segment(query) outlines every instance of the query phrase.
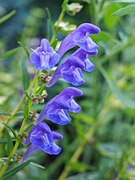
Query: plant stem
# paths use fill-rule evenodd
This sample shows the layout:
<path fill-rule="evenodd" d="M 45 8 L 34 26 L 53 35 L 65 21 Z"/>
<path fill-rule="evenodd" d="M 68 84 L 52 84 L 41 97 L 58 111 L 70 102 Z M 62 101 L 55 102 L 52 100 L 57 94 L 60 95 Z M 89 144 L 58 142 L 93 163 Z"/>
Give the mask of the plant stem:
<path fill-rule="evenodd" d="M 9 165 L 10 161 L 12 157 L 15 153 L 19 145 L 20 141 L 20 139 L 17 139 L 14 147 L 8 158 L 7 162 L 6 162 L 1 170 L 0 175 L 1 178 L 7 169 Z"/>
<path fill-rule="evenodd" d="M 63 18 L 66 10 L 66 6 L 68 2 L 68 0 L 65 0 L 62 5 L 62 10 L 57 21 L 57 23 L 54 29 L 54 32 L 50 42 L 50 45 L 52 45 L 55 40 L 57 33 L 58 33 L 59 25 Z"/>
<path fill-rule="evenodd" d="M 19 110 L 24 102 L 24 101 L 26 97 L 27 96 L 23 95 L 18 104 L 15 108 L 11 114 L 7 119 L 5 123 L 8 124 L 13 118 Z M 30 91 L 33 87 L 34 86 L 37 79 L 37 75 L 36 74 L 28 89 Z M 0 138 L 2 135 L 2 133 L 5 127 L 4 125 L 2 129 L 1 127 L 0 134 Z"/>
<path fill-rule="evenodd" d="M 8 167 L 12 157 L 15 153 L 20 143 L 20 139 L 19 137 L 16 141 L 16 142 L 13 149 L 9 155 L 8 158 L 7 162 L 6 162 L 1 170 L 0 175 L 1 178 L 5 172 L 6 171 Z M 15 109 L 12 113 L 10 117 L 7 119 L 6 123 L 10 123 L 9 122 L 16 114 L 22 105 L 26 97 L 24 94 L 22 98 Z M 38 83 L 37 84 L 38 73 L 37 73 L 34 78 L 29 87 L 28 90 L 31 90 L 35 84 L 34 91 L 35 93 L 35 87 L 37 87 Z M 26 123 L 27 119 L 24 119 L 20 129 L 19 134 L 22 134 L 23 131 Z M 31 104 L 30 107 L 32 104 L 31 102 Z"/>

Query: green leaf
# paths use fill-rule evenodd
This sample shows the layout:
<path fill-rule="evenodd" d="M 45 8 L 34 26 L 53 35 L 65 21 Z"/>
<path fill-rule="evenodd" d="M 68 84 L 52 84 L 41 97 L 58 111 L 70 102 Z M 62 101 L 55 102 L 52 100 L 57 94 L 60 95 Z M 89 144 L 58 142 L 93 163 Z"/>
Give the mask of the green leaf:
<path fill-rule="evenodd" d="M 41 95 L 45 88 L 45 85 L 43 84 L 37 89 L 36 94 L 37 94 Z"/>
<path fill-rule="evenodd" d="M 6 112 L 0 111 L 0 115 L 9 116 L 12 114 Z M 22 111 L 18 111 L 15 116 L 19 116 L 22 115 Z"/>
<path fill-rule="evenodd" d="M 16 173 L 20 171 L 24 168 L 29 165 L 29 163 L 33 161 L 34 160 L 29 159 L 31 160 L 28 160 L 16 166 L 10 170 L 5 173 L 2 178 L 2 180 L 5 180 L 11 177 L 16 174 Z"/>
<path fill-rule="evenodd" d="M 83 1 L 89 4 L 90 4 L 92 0 L 81 0 Z"/>
<path fill-rule="evenodd" d="M 47 25 L 47 39 L 50 39 L 50 33 L 51 31 L 54 32 L 54 23 L 53 25 L 51 14 L 48 8 L 46 8 L 47 16 L 48 14 Z"/>
<path fill-rule="evenodd" d="M 8 158 L 7 157 L 4 157 L 0 158 L 0 164 L 3 164 L 3 162 L 7 162 Z"/>
<path fill-rule="evenodd" d="M 30 79 L 29 74 L 27 69 L 27 65 L 25 60 L 22 60 L 22 77 L 23 89 L 26 90 L 28 89 L 30 83 Z"/>
<path fill-rule="evenodd" d="M 6 140 L 0 140 L 0 144 L 7 144 L 9 142 Z M 15 139 L 11 139 L 12 142 L 15 142 L 17 140 Z"/>
<path fill-rule="evenodd" d="M 9 155 L 11 152 L 13 148 L 13 144 L 12 139 L 9 134 L 8 130 L 5 131 L 5 136 L 7 140 L 7 154 Z"/>
<path fill-rule="evenodd" d="M 47 169 L 45 167 L 33 162 L 30 162 L 30 164 L 37 167 L 41 169 Z"/>
<path fill-rule="evenodd" d="M 103 31 L 99 32 L 101 33 L 95 35 L 93 34 L 91 35 L 92 39 L 96 42 L 104 41 L 105 42 L 116 41 L 112 35 L 107 32 Z"/>
<path fill-rule="evenodd" d="M 31 105 L 31 100 L 29 99 L 27 99 L 24 109 L 24 115 L 23 113 L 24 119 L 28 119 L 28 117 Z"/>
<path fill-rule="evenodd" d="M 31 131 L 29 130 L 33 127 L 33 123 L 30 123 L 26 128 L 25 126 L 24 132 L 26 132 Z"/>
<path fill-rule="evenodd" d="M 16 11 L 14 10 L 12 11 L 6 15 L 0 18 L 0 24 L 4 23 L 6 21 L 11 18 L 11 17 L 15 15 Z"/>
<path fill-rule="evenodd" d="M 135 2 L 135 0 L 114 0 L 111 2 L 117 2 L 128 3 Z"/>
<path fill-rule="evenodd" d="M 112 158 L 113 157 L 117 157 L 115 156 L 120 157 L 121 155 L 121 150 L 119 146 L 115 144 L 109 143 L 105 143 L 107 144 L 99 144 L 98 143 L 97 148 L 102 155 L 108 157 Z"/>
<path fill-rule="evenodd" d="M 30 54 L 28 50 L 22 42 L 18 41 L 18 43 L 25 51 L 29 59 L 30 55 Z"/>
<path fill-rule="evenodd" d="M 6 57 L 10 56 L 15 53 L 19 51 L 17 50 L 21 49 L 18 47 L 16 48 L 2 54 L 0 54 L 0 59 L 6 58 Z"/>
<path fill-rule="evenodd" d="M 10 126 L 5 123 L 1 123 L 4 124 L 6 127 L 7 128 L 11 131 L 15 138 L 17 138 L 17 134 L 16 133 Z"/>
<path fill-rule="evenodd" d="M 121 16 L 133 13 L 135 13 L 135 5 L 131 5 L 127 6 L 118 10 L 114 13 L 113 12 L 113 16 Z"/>

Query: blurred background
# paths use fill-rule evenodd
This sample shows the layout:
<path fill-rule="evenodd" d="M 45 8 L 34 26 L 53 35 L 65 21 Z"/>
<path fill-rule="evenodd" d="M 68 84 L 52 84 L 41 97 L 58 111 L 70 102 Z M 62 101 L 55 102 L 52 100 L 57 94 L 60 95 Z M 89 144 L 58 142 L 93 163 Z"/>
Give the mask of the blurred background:
<path fill-rule="evenodd" d="M 59 126 L 47 121 L 53 130 L 57 130 L 65 137 L 59 144 L 63 149 L 61 154 L 57 156 L 51 156 L 42 152 L 35 154 L 33 157 L 36 163 L 42 165 L 40 166 L 31 163 L 11 178 L 14 179 L 25 180 L 30 179 L 35 180 L 44 179 L 53 180 L 58 179 L 79 180 L 88 179 L 92 180 L 117 179 L 128 179 L 135 178 L 135 114 L 135 46 L 135 13 L 123 15 L 113 16 L 114 13 L 121 8 L 134 4 L 120 1 L 102 0 L 72 0 L 68 3 L 78 2 L 82 7 L 78 13 L 69 12 L 65 14 L 63 21 L 69 23 L 59 27 L 57 38 L 60 42 L 67 34 L 75 29 L 75 27 L 82 23 L 87 22 L 93 23 L 101 28 L 101 33 L 98 35 L 90 35 L 99 46 L 99 54 L 90 59 L 95 65 L 94 71 L 90 73 L 83 72 L 83 76 L 86 81 L 83 85 L 79 87 L 84 93 L 83 97 L 77 99 L 77 101 L 83 109 L 77 114 L 69 113 L 72 118 L 71 123 L 65 126 Z M 22 75 L 22 60 L 26 62 L 28 68 L 29 76 L 32 79 L 36 71 L 30 62 L 25 49 L 29 52 L 38 46 L 41 38 L 46 38 L 51 39 L 52 31 L 50 24 L 56 22 L 61 11 L 62 0 L 57 1 L 55 0 L 0 0 L 0 18 L 11 12 L 11 17 L 4 21 L 0 21 L 0 113 L 0 121 L 4 121 L 7 115 L 11 113 L 21 97 L 23 92 Z M 60 79 L 56 85 L 46 90 L 48 94 L 47 100 L 49 100 L 66 87 L 70 85 Z M 21 110 L 10 124 L 13 128 L 18 129 L 22 120 Z M 7 156 L 8 152 L 7 147 L 0 149 L 0 156 Z M 36 109 L 41 110 L 44 104 L 32 106 L 32 112 Z M 23 147 L 19 148 L 17 154 L 21 154 L 27 150 Z M 49 13 L 52 20 L 50 23 Z"/>

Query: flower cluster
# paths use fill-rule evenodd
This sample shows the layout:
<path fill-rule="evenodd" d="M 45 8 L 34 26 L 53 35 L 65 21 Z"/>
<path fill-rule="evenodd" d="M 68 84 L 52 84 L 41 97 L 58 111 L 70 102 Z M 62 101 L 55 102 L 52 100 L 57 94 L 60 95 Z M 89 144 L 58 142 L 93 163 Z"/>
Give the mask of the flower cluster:
<path fill-rule="evenodd" d="M 69 83 L 75 86 L 79 86 L 85 82 L 82 76 L 82 70 L 90 72 L 94 69 L 94 65 L 88 58 L 98 53 L 98 47 L 89 36 L 91 34 L 96 34 L 100 32 L 100 29 L 96 26 L 92 24 L 88 23 L 83 23 L 74 31 L 67 36 L 65 38 L 62 42 L 59 49 L 57 54 L 52 47 L 50 47 L 48 40 L 44 39 L 41 40 L 41 46 L 32 52 L 30 56 L 30 59 L 34 66 L 39 70 L 49 70 L 53 68 L 58 62 L 63 55 L 73 47 L 78 46 L 77 50 L 60 63 L 54 72 L 52 77 L 46 85 L 48 87 L 50 87 L 56 83 L 58 79 L 62 78 Z M 60 140 L 64 137 L 57 132 L 53 132 L 50 128 L 43 120 L 47 119 L 54 123 L 62 125 L 68 124 L 71 120 L 68 111 L 75 113 L 80 111 L 81 107 L 75 102 L 74 97 L 82 96 L 83 92 L 75 87 L 68 87 L 49 101 L 40 113 L 36 120 L 35 125 L 30 131 L 28 136 L 23 145 L 29 145 L 27 150 L 22 159 L 23 160 L 27 159 L 30 155 L 35 153 L 41 150 L 49 154 L 55 155 L 60 153 L 61 148 L 55 144 L 54 140 Z"/>

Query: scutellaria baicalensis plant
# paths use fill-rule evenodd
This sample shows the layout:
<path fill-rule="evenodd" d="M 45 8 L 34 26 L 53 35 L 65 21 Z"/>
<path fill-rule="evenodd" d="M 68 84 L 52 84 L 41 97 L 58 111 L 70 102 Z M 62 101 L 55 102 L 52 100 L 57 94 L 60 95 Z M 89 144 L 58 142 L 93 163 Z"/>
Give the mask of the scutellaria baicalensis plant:
<path fill-rule="evenodd" d="M 52 47 L 51 48 L 47 39 L 41 39 L 41 46 L 32 52 L 30 56 L 30 59 L 33 65 L 39 70 L 50 70 L 57 64 L 60 59 L 67 51 L 76 46 L 80 47 L 59 64 L 54 72 L 51 79 L 47 82 L 46 86 L 50 87 L 55 84 L 58 79 L 62 78 L 69 83 L 75 86 L 78 86 L 84 83 L 85 81 L 82 76 L 82 70 L 90 72 L 94 69 L 94 65 L 88 58 L 98 53 L 98 47 L 94 41 L 88 36 L 91 34 L 96 34 L 100 32 L 100 29 L 96 26 L 89 23 L 85 23 L 80 25 L 77 29 L 65 37 L 61 44 L 57 54 Z M 61 148 L 55 144 L 54 140 L 59 140 L 63 138 L 59 133 L 53 132 L 47 124 L 40 121 L 43 121 L 47 119 L 54 123 L 62 125 L 66 125 L 71 121 L 71 117 L 69 116 L 68 111 L 75 113 L 79 112 L 82 108 L 75 102 L 74 97 L 82 96 L 83 92 L 75 87 L 68 87 L 49 101 L 47 102 L 45 106 L 41 111 L 38 117 L 34 123 L 35 125 L 30 131 L 28 136 L 24 143 L 24 144 L 29 146 L 26 152 L 22 158 L 22 161 L 26 160 L 29 156 L 41 150 L 49 154 L 55 155 L 61 153 Z"/>

